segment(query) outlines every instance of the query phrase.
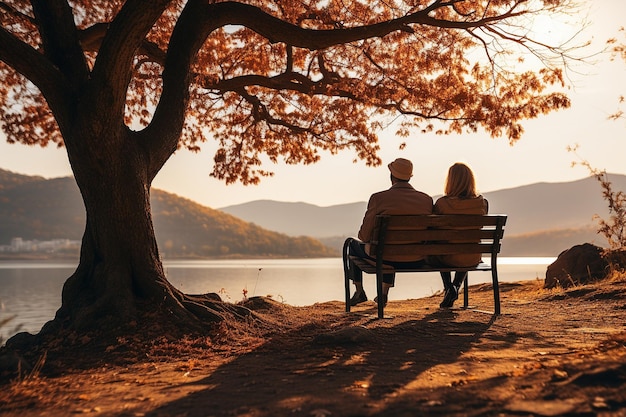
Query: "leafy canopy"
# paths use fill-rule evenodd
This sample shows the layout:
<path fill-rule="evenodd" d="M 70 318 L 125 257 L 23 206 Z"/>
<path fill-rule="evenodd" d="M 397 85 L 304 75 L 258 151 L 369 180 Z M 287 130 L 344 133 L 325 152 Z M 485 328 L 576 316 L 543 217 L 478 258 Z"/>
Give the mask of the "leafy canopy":
<path fill-rule="evenodd" d="M 349 148 L 369 165 L 379 164 L 377 131 L 396 121 L 399 135 L 408 136 L 410 132 L 462 133 L 483 130 L 494 137 L 504 136 L 513 144 L 524 132 L 520 121 L 570 106 L 567 96 L 550 87 L 564 85 L 561 68 L 514 71 L 523 64 L 508 55 L 522 48 L 537 56 L 549 54 L 564 58 L 567 50 L 531 41 L 528 26 L 533 16 L 569 10 L 570 0 L 380 0 L 247 0 L 243 2 L 139 0 L 47 0 L 48 11 L 70 6 L 75 27 L 60 25 L 61 19 L 44 19 L 36 13 L 43 0 L 1 0 L 0 71 L 4 83 L 0 87 L 0 105 L 4 131 L 9 142 L 64 146 L 66 115 L 80 112 L 81 93 L 108 71 L 115 71 L 121 83 L 108 85 L 114 96 L 121 87 L 124 99 L 105 110 L 136 131 L 147 128 L 157 117 L 167 117 L 167 112 L 156 112 L 168 88 L 186 96 L 178 146 L 198 151 L 201 143 L 211 138 L 219 143 L 212 175 L 229 182 L 257 183 L 262 176 L 273 174 L 261 168 L 264 155 L 275 163 L 282 157 L 289 164 L 317 162 L 321 149 L 333 153 Z M 74 107 L 60 109 L 58 98 L 49 87 L 54 83 L 67 86 Z M 136 46 L 127 65 L 114 52 L 115 38 Z M 144 15 L 155 13 L 157 17 L 144 34 L 126 22 L 144 23 Z"/>

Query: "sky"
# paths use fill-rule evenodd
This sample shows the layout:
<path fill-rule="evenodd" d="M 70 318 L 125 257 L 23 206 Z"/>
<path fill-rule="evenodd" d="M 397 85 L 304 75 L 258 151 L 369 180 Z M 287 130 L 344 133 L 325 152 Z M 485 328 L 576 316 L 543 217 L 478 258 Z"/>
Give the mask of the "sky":
<path fill-rule="evenodd" d="M 610 121 L 607 117 L 618 110 L 619 95 L 626 95 L 626 63 L 618 60 L 610 62 L 607 57 L 596 57 L 594 63 L 579 67 L 569 74 L 570 88 L 567 93 L 572 102 L 571 108 L 552 113 L 523 123 L 526 132 L 512 147 L 506 138 L 492 138 L 484 133 L 443 136 L 415 132 L 407 138 L 396 138 L 391 128 L 380 133 L 382 166 L 369 168 L 362 162 L 352 163 L 356 156 L 349 150 L 337 155 L 322 154 L 321 162 L 309 165 L 268 164 L 262 168 L 276 172 L 274 177 L 262 179 L 260 185 L 246 186 L 239 184 L 227 185 L 209 175 L 213 167 L 214 144 L 207 143 L 199 154 L 182 150 L 173 155 L 154 180 L 153 187 L 176 194 L 212 208 L 219 208 L 251 201 L 267 199 L 289 202 L 304 202 L 324 207 L 367 200 L 371 194 L 389 187 L 389 172 L 386 165 L 397 157 L 411 159 L 414 165 L 414 175 L 411 182 L 415 188 L 432 195 L 441 195 L 448 167 L 458 161 L 466 163 L 474 170 L 479 191 L 488 192 L 541 182 L 565 182 L 588 177 L 589 173 L 583 166 L 572 166 L 572 162 L 585 159 L 594 167 L 611 173 L 626 174 L 626 120 Z M 64 149 L 31 147 L 19 144 L 9 144 L 0 136 L 0 168 L 17 173 L 52 178 L 72 175 Z M 582 11 L 591 23 L 580 36 L 593 42 L 590 50 L 600 50 L 607 39 L 618 36 L 618 30 L 625 25 L 626 2 L 611 0 L 594 0 Z M 557 36 L 558 25 L 543 23 L 542 31 L 551 36 Z M 578 145 L 578 155 L 567 151 L 567 147 Z M 401 142 L 407 143 L 403 150 L 398 149 Z"/>

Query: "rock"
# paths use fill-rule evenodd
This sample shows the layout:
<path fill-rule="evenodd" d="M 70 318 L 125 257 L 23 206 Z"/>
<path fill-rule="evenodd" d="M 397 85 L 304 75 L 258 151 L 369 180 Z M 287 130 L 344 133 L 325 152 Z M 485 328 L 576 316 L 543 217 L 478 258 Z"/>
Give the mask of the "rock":
<path fill-rule="evenodd" d="M 281 304 L 281 303 L 269 297 L 258 296 L 254 296 L 244 300 L 239 304 L 251 310 L 256 311 L 273 310 L 271 309 L 278 308 Z"/>
<path fill-rule="evenodd" d="M 188 294 L 188 297 L 192 298 L 196 298 L 214 301 L 221 302 L 223 301 L 219 294 L 215 293 L 206 293 L 202 294 Z"/>
<path fill-rule="evenodd" d="M 607 276 L 609 264 L 603 255 L 604 249 L 600 247 L 587 243 L 581 245 L 577 245 L 560 253 L 555 261 L 547 267 L 544 288 L 553 288 L 559 286 L 565 288 L 575 285 L 578 285 L 602 279 Z"/>
<path fill-rule="evenodd" d="M 5 344 L 6 347 L 11 349 L 24 351 L 37 344 L 39 340 L 38 336 L 27 332 L 19 332 L 7 340 Z"/>

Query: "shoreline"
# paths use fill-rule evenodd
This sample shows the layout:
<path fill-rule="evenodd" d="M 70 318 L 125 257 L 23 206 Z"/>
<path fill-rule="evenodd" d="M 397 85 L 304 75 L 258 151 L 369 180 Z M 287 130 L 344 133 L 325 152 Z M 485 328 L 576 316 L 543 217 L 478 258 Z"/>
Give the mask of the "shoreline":
<path fill-rule="evenodd" d="M 176 287 L 188 293 L 218 293 L 225 302 L 236 303 L 243 300 L 242 288 L 248 289 L 247 296 L 270 296 L 277 301 L 293 307 L 310 307 L 316 304 L 344 300 L 343 275 L 340 258 L 319 258 L 314 260 L 310 259 L 270 260 L 261 263 L 256 260 L 241 261 L 237 260 L 166 261 L 165 266 L 168 280 Z M 38 332 L 45 323 L 53 318 L 61 303 L 61 293 L 63 284 L 77 266 L 73 262 L 40 260 L 34 261 L 0 261 L 0 292 L 12 299 L 0 299 L 7 306 L 0 314 L 0 318 L 12 315 L 18 315 L 11 323 L 21 323 L 27 331 Z M 441 291 L 441 280 L 437 273 L 422 273 L 415 276 L 407 274 L 398 277 L 397 286 L 390 293 L 390 300 L 399 302 L 411 298 L 427 298 Z M 546 264 L 508 265 L 507 258 L 499 258 L 500 283 L 531 280 L 544 283 Z M 469 283 L 473 285 L 492 281 L 489 273 L 470 274 Z M 373 299 L 376 293 L 374 276 L 367 276 L 365 284 L 366 293 Z M 300 282 L 291 278 L 305 273 L 310 279 Z M 7 325 L 0 334 L 6 336 L 14 335 L 6 332 L 14 326 Z M 42 301 L 33 306 L 31 300 L 34 293 Z M 517 263 L 532 258 L 510 259 Z M 26 268 L 19 271 L 11 268 Z"/>

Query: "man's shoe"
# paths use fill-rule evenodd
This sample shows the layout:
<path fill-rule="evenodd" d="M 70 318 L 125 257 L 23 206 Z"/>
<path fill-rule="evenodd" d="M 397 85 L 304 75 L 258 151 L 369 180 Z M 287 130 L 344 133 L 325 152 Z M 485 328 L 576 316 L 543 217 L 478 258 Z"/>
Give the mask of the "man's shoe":
<path fill-rule="evenodd" d="M 385 306 L 386 306 L 388 300 L 388 296 L 384 294 L 381 295 L 381 299 L 384 307 Z M 378 297 L 375 297 L 374 302 L 378 303 Z"/>
<path fill-rule="evenodd" d="M 350 306 L 356 306 L 356 305 L 367 301 L 368 300 L 366 295 L 364 291 L 357 291 L 352 297 L 350 300 Z"/>
<path fill-rule="evenodd" d="M 461 288 L 454 285 L 452 287 L 446 288 L 444 298 L 442 302 L 440 304 L 440 308 L 451 308 L 456 300 L 458 299 L 458 296 L 459 288 Z"/>

